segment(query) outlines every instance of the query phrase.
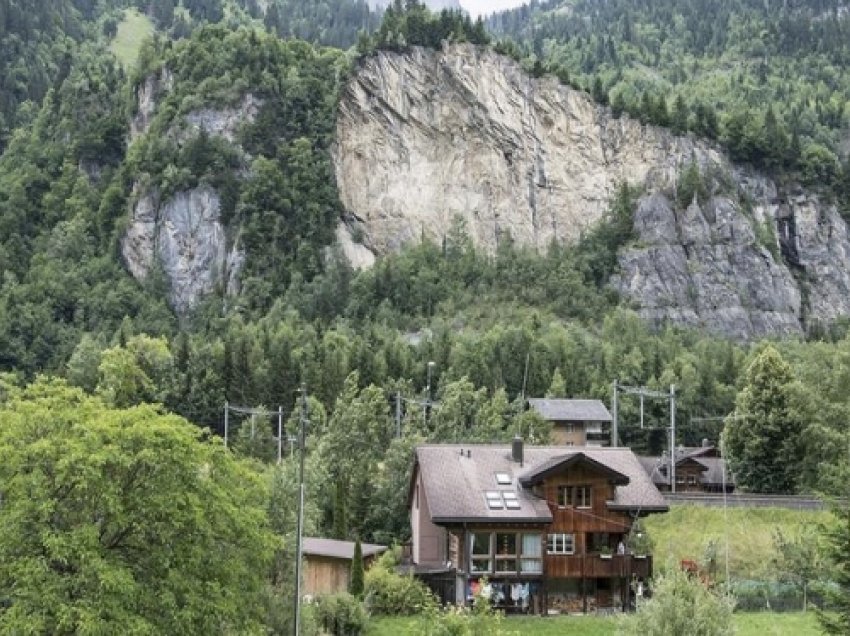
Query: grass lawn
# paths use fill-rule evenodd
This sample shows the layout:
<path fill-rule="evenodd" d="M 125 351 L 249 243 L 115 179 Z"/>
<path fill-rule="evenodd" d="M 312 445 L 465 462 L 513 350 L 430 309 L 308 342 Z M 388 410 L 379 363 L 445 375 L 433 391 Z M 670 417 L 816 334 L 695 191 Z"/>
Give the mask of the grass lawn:
<path fill-rule="evenodd" d="M 717 577 L 723 577 L 726 536 L 728 532 L 730 574 L 733 578 L 754 579 L 768 578 L 772 571 L 770 562 L 775 553 L 774 542 L 774 532 L 778 527 L 787 535 L 797 534 L 804 524 L 823 522 L 829 518 L 828 512 L 799 511 L 775 508 L 727 508 L 728 524 L 722 508 L 709 508 L 690 505 L 674 505 L 667 514 L 650 515 L 645 521 L 645 526 L 654 543 L 655 570 L 664 570 L 685 558 L 704 563 L 708 543 L 715 540 L 717 549 Z"/>
<path fill-rule="evenodd" d="M 125 69 L 131 69 L 137 61 L 142 42 L 154 32 L 154 25 L 148 17 L 141 14 L 135 9 L 127 9 L 124 13 L 124 18 L 118 26 L 116 35 L 110 45 L 110 49 L 117 57 Z"/>
<path fill-rule="evenodd" d="M 506 618 L 504 625 L 507 630 L 522 636 L 605 636 L 617 633 L 617 618 L 589 616 L 570 617 L 526 618 Z M 805 613 L 739 613 L 734 615 L 737 636 L 806 636 L 820 634 L 814 612 Z M 414 618 L 382 618 L 371 621 L 366 632 L 366 636 L 391 636 L 420 633 L 418 619 Z"/>

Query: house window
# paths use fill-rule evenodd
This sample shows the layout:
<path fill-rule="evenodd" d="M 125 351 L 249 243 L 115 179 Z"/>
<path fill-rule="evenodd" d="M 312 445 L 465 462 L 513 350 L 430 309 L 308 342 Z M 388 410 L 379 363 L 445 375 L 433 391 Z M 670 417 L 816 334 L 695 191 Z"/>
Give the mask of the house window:
<path fill-rule="evenodd" d="M 495 533 L 496 543 L 495 568 L 497 573 L 515 573 L 518 571 L 517 566 L 517 534 L 513 533 Z"/>
<path fill-rule="evenodd" d="M 573 498 L 574 504 L 577 508 L 588 508 L 592 507 L 592 490 L 590 486 L 577 486 L 573 488 L 574 500 Z"/>
<path fill-rule="evenodd" d="M 553 554 L 570 555 L 575 553 L 575 534 L 568 534 L 560 533 L 558 534 L 549 534 L 547 540 L 547 554 Z"/>
<path fill-rule="evenodd" d="M 414 504 L 416 509 L 419 509 L 419 487 L 418 484 L 415 488 L 415 500 Z"/>
<path fill-rule="evenodd" d="M 691 485 L 697 485 L 698 481 L 696 476 L 695 475 L 692 475 L 688 476 L 688 484 Z"/>
<path fill-rule="evenodd" d="M 679 484 L 685 484 L 685 476 L 680 474 L 677 474 L 676 479 L 676 483 Z"/>
<path fill-rule="evenodd" d="M 491 559 L 492 551 L 492 533 L 470 533 L 470 572 L 474 574 L 489 573 L 492 571 L 492 563 Z"/>
<path fill-rule="evenodd" d="M 542 549 L 541 534 L 521 534 L 521 554 L 520 567 L 522 573 L 533 574 L 542 574 Z"/>
<path fill-rule="evenodd" d="M 592 507 L 592 488 L 589 486 L 558 486 L 557 497 L 558 506 L 562 508 L 569 506 L 573 506 L 579 508 L 588 508 Z"/>

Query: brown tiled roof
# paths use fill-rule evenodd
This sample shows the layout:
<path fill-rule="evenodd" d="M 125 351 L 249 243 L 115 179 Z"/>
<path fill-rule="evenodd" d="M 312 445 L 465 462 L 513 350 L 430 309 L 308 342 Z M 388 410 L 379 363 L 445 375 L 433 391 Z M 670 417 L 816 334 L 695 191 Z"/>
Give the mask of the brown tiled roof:
<path fill-rule="evenodd" d="M 600 400 L 533 398 L 528 400 L 529 405 L 545 419 L 551 421 L 598 422 L 612 422 L 612 417 L 608 410 Z"/>
<path fill-rule="evenodd" d="M 591 460 L 627 477 L 629 484 L 618 486 L 615 491 L 615 498 L 608 507 L 619 509 L 667 510 L 665 500 L 649 478 L 635 455 L 628 448 L 525 446 L 523 466 L 511 460 L 511 445 L 480 445 L 456 444 L 452 445 L 426 445 L 416 448 L 416 457 L 432 519 L 436 522 L 465 521 L 502 521 L 550 523 L 552 516 L 547 503 L 520 485 L 519 478 L 538 467 L 550 467 L 574 455 L 582 454 Z M 519 510 L 490 509 L 485 495 L 488 491 L 515 492 L 520 506 Z M 498 485 L 494 474 L 498 472 L 506 473 L 511 476 L 511 485 Z"/>
<path fill-rule="evenodd" d="M 303 551 L 305 555 L 323 556 L 333 558 L 352 560 L 354 556 L 355 543 L 353 542 L 321 538 L 309 538 L 305 537 L 303 540 Z M 362 543 L 361 545 L 363 557 L 367 557 L 377 555 L 387 550 L 387 546 Z"/>

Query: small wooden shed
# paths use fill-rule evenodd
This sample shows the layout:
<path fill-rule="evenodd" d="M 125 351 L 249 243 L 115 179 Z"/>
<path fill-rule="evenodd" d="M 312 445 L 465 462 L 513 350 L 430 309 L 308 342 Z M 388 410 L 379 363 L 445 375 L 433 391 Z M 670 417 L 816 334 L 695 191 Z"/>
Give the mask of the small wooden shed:
<path fill-rule="evenodd" d="M 305 595 L 315 596 L 345 592 L 349 587 L 351 566 L 354 555 L 355 542 L 318 538 L 304 538 L 303 546 L 304 566 L 304 580 L 303 591 Z M 364 570 L 368 568 L 376 557 L 387 550 L 387 546 L 361 543 L 364 565 Z"/>

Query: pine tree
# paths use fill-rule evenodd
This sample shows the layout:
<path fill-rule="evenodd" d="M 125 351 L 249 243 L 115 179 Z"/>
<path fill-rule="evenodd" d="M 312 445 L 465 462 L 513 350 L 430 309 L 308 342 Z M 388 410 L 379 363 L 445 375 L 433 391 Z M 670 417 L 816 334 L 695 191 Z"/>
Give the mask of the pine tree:
<path fill-rule="evenodd" d="M 567 397 L 566 392 L 567 394 L 566 383 L 561 373 L 560 368 L 556 368 L 553 373 L 552 380 L 549 388 L 546 393 L 546 398 L 563 398 Z"/>
<path fill-rule="evenodd" d="M 354 552 L 351 566 L 349 592 L 356 598 L 362 598 L 364 591 L 364 566 L 361 541 L 358 535 L 355 545 Z"/>

